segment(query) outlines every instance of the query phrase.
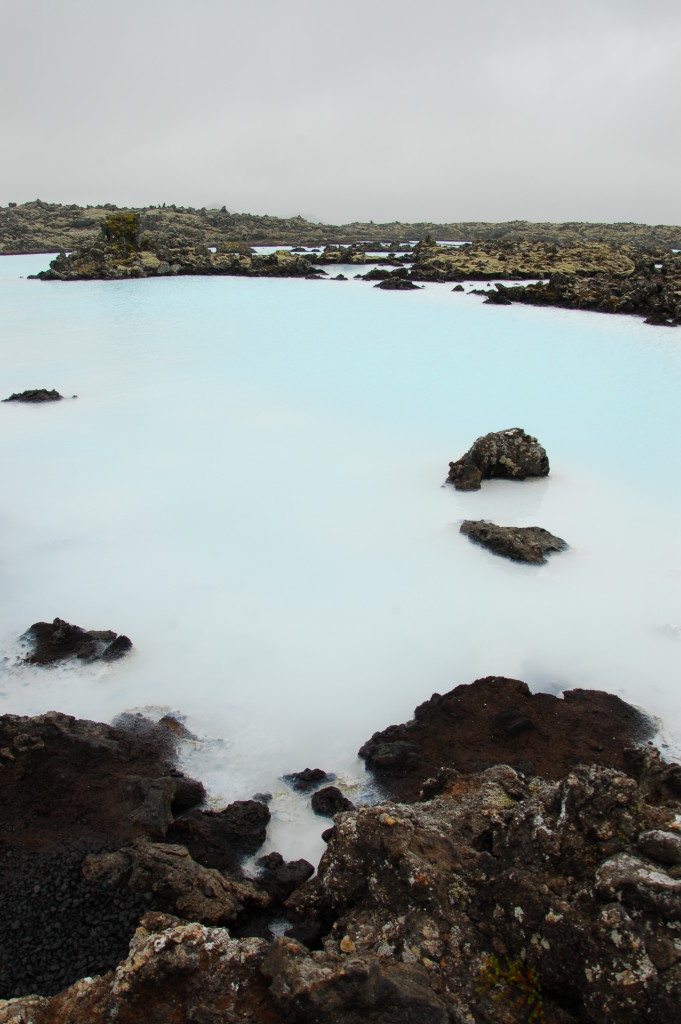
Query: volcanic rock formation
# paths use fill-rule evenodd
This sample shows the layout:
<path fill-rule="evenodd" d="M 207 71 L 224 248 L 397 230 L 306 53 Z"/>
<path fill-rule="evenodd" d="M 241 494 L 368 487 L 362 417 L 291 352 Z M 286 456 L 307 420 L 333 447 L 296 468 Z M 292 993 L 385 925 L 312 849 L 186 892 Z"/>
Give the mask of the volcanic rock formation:
<path fill-rule="evenodd" d="M 523 429 L 517 427 L 491 433 L 478 438 L 469 450 L 458 461 L 449 463 L 449 474 L 446 482 L 454 485 L 457 490 L 479 490 L 482 480 L 495 478 L 523 480 L 529 477 L 543 477 L 549 474 L 549 463 L 546 451 L 533 436 L 526 434 Z"/>
<path fill-rule="evenodd" d="M 567 549 L 566 542 L 540 527 L 506 527 L 482 520 L 478 521 L 466 520 L 460 525 L 460 532 L 469 537 L 470 540 L 486 548 L 496 554 L 514 560 L 536 565 L 545 564 L 547 554 Z"/>

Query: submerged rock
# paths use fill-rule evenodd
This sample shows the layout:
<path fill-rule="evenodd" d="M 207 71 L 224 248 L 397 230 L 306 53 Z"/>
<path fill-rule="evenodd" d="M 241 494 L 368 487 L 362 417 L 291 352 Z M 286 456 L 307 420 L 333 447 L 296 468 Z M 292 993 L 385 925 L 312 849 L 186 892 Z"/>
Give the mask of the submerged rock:
<path fill-rule="evenodd" d="M 467 491 L 480 489 L 482 479 L 496 478 L 522 480 L 532 477 L 543 477 L 549 474 L 549 462 L 546 451 L 539 443 L 536 437 L 526 434 L 523 429 L 516 427 L 501 431 L 489 433 L 478 438 L 467 452 L 455 462 L 450 462 L 447 483 L 453 484 L 456 489 Z"/>
<path fill-rule="evenodd" d="M 496 554 L 513 560 L 537 565 L 545 563 L 547 554 L 564 550 L 569 546 L 565 541 L 540 527 L 504 527 L 484 520 L 476 521 L 465 520 L 459 530 L 471 540 Z"/>
<path fill-rule="evenodd" d="M 3 401 L 7 402 L 16 401 L 26 403 L 38 403 L 56 401 L 62 400 L 63 396 L 59 392 L 54 389 L 50 390 L 44 389 L 31 389 L 18 393 L 14 393 Z"/>
<path fill-rule="evenodd" d="M 101 660 L 108 661 L 116 660 L 122 657 L 132 649 L 132 642 L 126 635 L 118 635 L 112 630 L 85 630 L 56 617 L 52 623 L 44 622 L 37 622 L 30 626 L 24 635 L 33 644 L 33 651 L 24 659 L 29 663 L 39 665 L 49 665 L 72 657 L 85 661 Z"/>
<path fill-rule="evenodd" d="M 420 287 L 409 279 L 401 276 L 390 275 L 390 276 L 376 284 L 374 287 L 385 290 L 415 290 Z"/>
<path fill-rule="evenodd" d="M 308 792 L 319 787 L 324 783 L 330 783 L 334 781 L 336 777 L 333 773 L 328 773 L 321 769 L 317 768 L 313 769 L 307 768 L 299 772 L 294 772 L 282 776 L 283 781 L 297 791 L 302 792 Z"/>

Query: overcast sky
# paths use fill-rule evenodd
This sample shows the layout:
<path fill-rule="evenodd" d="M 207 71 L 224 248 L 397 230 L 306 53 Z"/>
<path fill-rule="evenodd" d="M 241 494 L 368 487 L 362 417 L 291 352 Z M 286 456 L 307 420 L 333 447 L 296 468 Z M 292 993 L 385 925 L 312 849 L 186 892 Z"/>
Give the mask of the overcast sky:
<path fill-rule="evenodd" d="M 339 223 L 355 220 L 625 220 L 681 224 L 681 130 L 681 0 L 486 0 L 340 0 L 0 0 L 2 33 L 0 203 L 42 200 L 81 203 L 225 205 L 233 211 L 291 216 L 297 213 Z"/>

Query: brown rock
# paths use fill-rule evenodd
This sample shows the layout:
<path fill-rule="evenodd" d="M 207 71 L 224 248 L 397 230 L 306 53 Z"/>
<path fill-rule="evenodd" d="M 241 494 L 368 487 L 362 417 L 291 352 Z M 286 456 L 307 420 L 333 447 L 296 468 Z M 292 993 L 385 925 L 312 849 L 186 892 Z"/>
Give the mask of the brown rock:
<path fill-rule="evenodd" d="M 117 660 L 130 651 L 133 645 L 129 637 L 111 631 L 95 630 L 85 630 L 56 617 L 52 622 L 37 622 L 30 626 L 25 635 L 34 648 L 26 661 L 32 664 L 49 665 L 73 657 L 83 660 L 89 661 L 99 658 L 106 661 Z"/>
<path fill-rule="evenodd" d="M 465 455 L 450 464 L 447 482 L 453 484 L 457 490 L 478 490 L 482 480 L 496 478 L 522 480 L 532 477 L 548 476 L 549 470 L 549 461 L 545 450 L 533 436 L 526 434 L 523 429 L 515 427 L 479 437 Z"/>
<path fill-rule="evenodd" d="M 218 871 L 198 865 L 183 846 L 137 840 L 134 844 L 111 853 L 102 853 L 86 857 L 83 863 L 83 874 L 88 881 L 104 882 L 114 888 L 124 886 L 134 894 L 152 893 L 156 904 L 185 919 L 210 924 L 225 924 L 234 922 L 247 904 L 264 908 L 269 902 L 269 896 L 250 882 L 226 877 Z"/>
<path fill-rule="evenodd" d="M 235 801 L 220 811 L 211 811 L 194 808 L 176 819 L 168 829 L 167 836 L 168 840 L 185 845 L 195 860 L 202 865 L 228 871 L 237 870 L 243 858 L 257 851 L 266 839 L 266 831 L 271 815 L 267 806 L 259 801 Z"/>
<path fill-rule="evenodd" d="M 399 799 L 417 799 L 424 784 L 444 766 L 466 773 L 479 771 L 492 764 L 510 764 L 527 774 L 559 779 L 579 763 L 593 763 L 627 770 L 624 748 L 653 736 L 656 727 L 645 715 L 615 696 L 601 691 L 578 690 L 566 691 L 562 698 L 542 693 L 532 694 L 524 682 L 501 677 L 487 677 L 468 685 L 459 686 L 443 696 L 436 694 L 417 708 L 412 723 L 391 726 L 375 734 L 359 751 L 386 794 Z"/>
<path fill-rule="evenodd" d="M 482 520 L 477 521 L 465 520 L 459 530 L 472 541 L 503 557 L 535 565 L 544 564 L 549 553 L 565 550 L 568 546 L 565 541 L 540 527 L 506 527 Z"/>

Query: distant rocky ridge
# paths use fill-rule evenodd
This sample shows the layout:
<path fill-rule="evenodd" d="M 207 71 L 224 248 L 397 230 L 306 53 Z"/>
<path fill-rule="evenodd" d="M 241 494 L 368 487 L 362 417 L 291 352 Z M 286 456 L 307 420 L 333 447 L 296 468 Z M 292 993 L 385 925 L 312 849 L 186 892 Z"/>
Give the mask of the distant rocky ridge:
<path fill-rule="evenodd" d="M 144 230 L 169 238 L 181 239 L 187 244 L 209 247 L 239 241 L 254 245 L 318 245 L 363 242 L 396 244 L 417 241 L 429 235 L 437 239 L 468 241 L 533 241 L 576 245 L 597 242 L 657 249 L 681 248 L 681 226 L 649 226 L 631 222 L 614 224 L 571 222 L 557 224 L 516 221 L 501 223 L 471 222 L 425 222 L 407 223 L 396 221 L 379 224 L 360 222 L 337 225 L 313 223 L 301 217 L 286 218 L 231 213 L 226 209 L 198 209 L 166 205 L 141 208 L 118 208 L 112 204 L 84 207 L 37 201 L 0 207 L 0 254 L 51 252 L 76 249 L 94 242 L 98 236 L 102 219 L 113 213 L 138 213 Z"/>

